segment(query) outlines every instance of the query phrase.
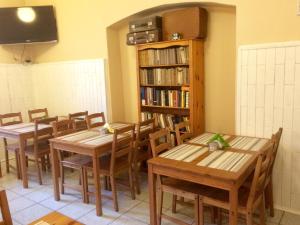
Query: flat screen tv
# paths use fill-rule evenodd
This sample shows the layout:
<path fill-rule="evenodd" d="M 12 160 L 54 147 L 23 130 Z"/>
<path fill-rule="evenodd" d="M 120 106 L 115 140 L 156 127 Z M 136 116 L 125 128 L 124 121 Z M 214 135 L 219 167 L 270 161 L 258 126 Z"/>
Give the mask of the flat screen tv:
<path fill-rule="evenodd" d="M 43 42 L 55 42 L 58 40 L 56 20 L 53 6 L 41 6 L 29 7 L 20 7 L 0 8 L 0 44 L 11 44 Z"/>

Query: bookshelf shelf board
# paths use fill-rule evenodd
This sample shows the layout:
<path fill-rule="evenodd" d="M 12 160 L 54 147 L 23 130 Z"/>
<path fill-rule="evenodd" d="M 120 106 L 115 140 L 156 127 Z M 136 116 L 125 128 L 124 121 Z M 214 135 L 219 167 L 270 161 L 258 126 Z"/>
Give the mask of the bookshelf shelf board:
<path fill-rule="evenodd" d="M 169 87 L 173 88 L 171 87 L 182 88 L 189 88 L 189 85 L 159 85 L 145 84 L 140 84 L 141 87 Z"/>
<path fill-rule="evenodd" d="M 152 105 L 142 105 L 142 107 L 151 108 L 164 108 L 168 109 L 183 110 L 189 110 L 189 108 L 177 107 L 162 106 Z"/>
<path fill-rule="evenodd" d="M 188 64 L 168 64 L 166 65 L 141 65 L 138 67 L 143 68 L 164 68 L 179 67 L 187 67 L 190 65 Z"/>

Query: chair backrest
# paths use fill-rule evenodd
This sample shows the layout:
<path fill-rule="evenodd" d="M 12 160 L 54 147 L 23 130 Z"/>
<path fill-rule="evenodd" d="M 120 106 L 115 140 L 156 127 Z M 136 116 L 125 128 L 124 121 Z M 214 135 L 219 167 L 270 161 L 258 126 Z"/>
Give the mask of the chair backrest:
<path fill-rule="evenodd" d="M 0 224 L 7 225 L 13 225 L 12 220 L 7 199 L 6 192 L 5 190 L 1 190 L 0 193 L 0 204 L 1 210 L 3 221 L 0 222 Z"/>
<path fill-rule="evenodd" d="M 53 138 L 53 130 L 51 126 L 50 126 L 46 128 L 40 126 L 47 124 L 45 125 L 50 125 L 51 123 L 59 121 L 57 116 L 55 117 L 50 117 L 43 119 L 37 119 L 34 121 L 35 125 L 34 136 L 34 150 L 37 155 L 38 151 L 38 148 L 40 143 L 48 143 L 48 140 L 52 138 Z"/>
<path fill-rule="evenodd" d="M 46 108 L 42 108 L 44 109 L 40 109 L 28 110 L 29 121 L 32 122 L 34 122 L 34 120 L 39 119 L 43 119 L 48 117 L 49 116 L 48 113 L 48 109 Z"/>
<path fill-rule="evenodd" d="M 274 142 L 274 147 L 272 156 L 271 161 L 271 165 L 270 174 L 272 174 L 274 165 L 275 164 L 275 160 L 277 155 L 278 149 L 280 142 L 282 134 L 283 129 L 282 128 L 278 128 L 280 129 L 273 135 L 272 134 L 272 139 Z"/>
<path fill-rule="evenodd" d="M 155 130 L 155 119 L 153 118 L 151 119 L 150 119 L 140 122 L 136 125 L 136 140 L 137 146 L 138 148 L 142 148 L 145 146 L 149 147 L 148 146 L 150 145 L 149 134 L 154 132 Z"/>
<path fill-rule="evenodd" d="M 106 123 L 105 118 L 104 112 L 100 112 L 102 113 L 97 113 L 91 114 L 86 116 L 86 121 L 88 129 L 89 129 L 102 126 Z"/>
<path fill-rule="evenodd" d="M 177 144 L 179 145 L 192 138 L 193 136 L 190 129 L 190 122 L 188 121 L 183 121 L 183 122 L 176 124 L 175 127 L 176 136 Z"/>
<path fill-rule="evenodd" d="M 126 156 L 128 156 L 128 162 L 130 166 L 132 164 L 133 154 L 133 146 L 135 135 L 134 137 L 135 125 L 133 124 L 120 129 L 115 129 L 114 131 L 112 147 L 110 171 L 113 172 L 115 168 L 115 163 L 117 159 Z"/>
<path fill-rule="evenodd" d="M 17 112 L 19 113 L 12 113 L 4 114 L 0 115 L 0 126 L 6 126 L 22 123 L 23 121 L 22 117 L 21 112 Z"/>
<path fill-rule="evenodd" d="M 171 142 L 171 138 L 169 129 L 165 128 L 156 132 L 149 134 L 151 147 L 153 157 L 156 157 L 161 153 L 168 150 L 172 147 Z"/>
<path fill-rule="evenodd" d="M 88 114 L 88 111 L 84 111 L 82 112 L 70 113 L 69 115 L 69 119 L 73 119 L 75 122 L 75 127 L 76 131 L 84 130 L 88 128 L 87 127 L 86 119 L 85 119 Z"/>
<path fill-rule="evenodd" d="M 271 168 L 271 161 L 273 150 L 275 146 L 275 145 L 274 141 L 270 141 L 270 142 L 260 153 L 257 160 L 250 190 L 249 197 L 247 203 L 247 207 L 250 208 L 252 207 L 258 197 L 262 195 L 264 193 L 265 185 L 268 175 L 269 171 Z"/>
<path fill-rule="evenodd" d="M 57 137 L 69 134 L 75 132 L 75 126 L 74 121 L 69 119 L 64 119 L 66 120 L 55 121 L 51 123 L 53 130 L 53 136 L 56 137 Z"/>

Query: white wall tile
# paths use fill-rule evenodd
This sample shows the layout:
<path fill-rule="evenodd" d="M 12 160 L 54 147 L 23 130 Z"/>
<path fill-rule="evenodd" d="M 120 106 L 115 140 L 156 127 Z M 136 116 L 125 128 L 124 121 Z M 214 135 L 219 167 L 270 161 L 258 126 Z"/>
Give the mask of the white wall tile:
<path fill-rule="evenodd" d="M 274 171 L 274 186 L 275 205 L 292 210 L 300 210 L 300 183 L 298 177 L 300 173 L 300 88 L 300 43 L 296 42 L 287 44 L 283 43 L 263 45 L 239 47 L 244 56 L 244 69 L 237 75 L 241 77 L 241 82 L 236 86 L 240 89 L 241 101 L 235 106 L 240 108 L 240 116 L 236 118 L 237 127 L 242 127 L 238 132 L 249 135 L 262 136 L 270 138 L 272 134 L 277 131 L 279 127 L 283 127 L 283 134 L 275 164 Z M 244 76 L 244 82 L 242 81 Z"/>
<path fill-rule="evenodd" d="M 275 62 L 277 64 L 284 64 L 285 58 L 285 48 L 276 48 L 276 52 L 275 55 L 276 53 Z"/>
<path fill-rule="evenodd" d="M 242 50 L 241 56 L 242 54 L 241 58 L 242 56 L 242 66 L 249 64 L 248 63 L 248 52 L 249 51 L 245 50 L 243 52 Z"/>

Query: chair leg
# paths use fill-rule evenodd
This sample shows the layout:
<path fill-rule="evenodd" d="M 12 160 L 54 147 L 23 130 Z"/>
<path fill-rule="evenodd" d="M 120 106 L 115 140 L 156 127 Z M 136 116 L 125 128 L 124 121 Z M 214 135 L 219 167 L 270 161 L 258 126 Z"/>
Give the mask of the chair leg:
<path fill-rule="evenodd" d="M 176 213 L 176 207 L 177 199 L 177 195 L 173 194 L 172 199 L 172 213 Z"/>
<path fill-rule="evenodd" d="M 83 185 L 85 192 L 84 190 L 85 197 L 84 197 L 87 204 L 89 203 L 89 198 L 88 191 L 89 193 L 88 186 L 88 176 L 87 169 L 83 169 Z"/>
<path fill-rule="evenodd" d="M 29 165 L 29 160 L 27 155 L 25 158 L 26 158 L 26 164 L 25 162 L 27 169 Z"/>
<path fill-rule="evenodd" d="M 131 194 L 132 199 L 135 200 L 135 188 L 133 176 L 133 172 L 131 167 L 130 166 L 128 171 L 129 175 L 129 182 Z"/>
<path fill-rule="evenodd" d="M 198 206 L 199 204 L 198 208 L 199 212 L 198 210 L 199 218 L 199 225 L 204 225 L 204 212 L 203 201 L 203 197 L 201 196 L 199 196 L 198 201 Z"/>
<path fill-rule="evenodd" d="M 194 215 L 195 219 L 195 223 L 193 224 L 198 225 L 200 224 L 200 215 L 199 204 L 200 206 L 199 201 L 199 196 L 197 195 L 196 194 L 195 198 L 194 202 L 195 201 L 194 205 L 195 217 Z"/>
<path fill-rule="evenodd" d="M 41 166 L 38 158 L 35 158 L 35 160 L 38 176 L 38 180 L 40 185 L 42 185 L 42 179 L 41 170 Z"/>
<path fill-rule="evenodd" d="M 20 162 L 20 157 L 17 151 L 15 151 L 15 156 L 16 164 L 16 168 L 17 178 L 20 179 L 21 179 L 21 175 Z"/>
<path fill-rule="evenodd" d="M 268 202 L 270 210 L 270 216 L 273 217 L 274 217 L 274 205 L 273 194 L 272 175 L 269 183 L 267 187 L 268 197 L 269 202 Z"/>
<path fill-rule="evenodd" d="M 85 177 L 84 170 L 82 167 L 79 171 L 80 173 L 81 187 L 81 191 L 83 199 L 83 202 L 86 203 L 87 203 L 86 196 L 86 181 Z"/>
<path fill-rule="evenodd" d="M 64 169 L 62 165 L 60 165 L 60 175 L 61 175 L 60 179 L 61 193 L 64 194 L 65 193 L 64 188 Z"/>
<path fill-rule="evenodd" d="M 46 155 L 47 169 L 50 170 L 51 168 L 51 164 L 50 155 L 48 154 Z"/>
<path fill-rule="evenodd" d="M 7 150 L 5 150 L 5 156 L 6 168 L 6 172 L 9 173 L 10 172 L 9 163 L 9 155 Z M 17 157 L 16 160 L 17 162 Z"/>
<path fill-rule="evenodd" d="M 262 194 L 262 199 L 260 205 L 259 215 L 260 219 L 260 225 L 265 225 L 265 203 L 263 195 Z"/>
<path fill-rule="evenodd" d="M 45 161 L 46 163 L 45 156 L 42 156 L 41 159 L 41 165 L 42 171 L 44 171 L 45 173 L 46 169 L 46 166 L 45 163 L 46 165 Z"/>
<path fill-rule="evenodd" d="M 161 186 L 158 191 L 158 197 L 157 195 L 158 199 L 158 215 L 157 217 L 158 221 L 158 225 L 161 225 L 162 217 L 163 200 L 163 194 L 164 194 L 161 188 Z"/>
<path fill-rule="evenodd" d="M 246 225 L 253 225 L 253 217 L 252 212 L 247 212 L 246 217 Z"/>
<path fill-rule="evenodd" d="M 111 175 L 110 178 L 111 187 L 112 189 L 113 203 L 115 211 L 119 212 L 117 211 L 119 211 L 117 197 L 117 193 L 115 179 L 113 175 Z"/>

